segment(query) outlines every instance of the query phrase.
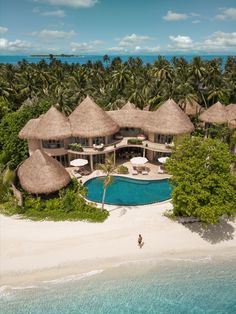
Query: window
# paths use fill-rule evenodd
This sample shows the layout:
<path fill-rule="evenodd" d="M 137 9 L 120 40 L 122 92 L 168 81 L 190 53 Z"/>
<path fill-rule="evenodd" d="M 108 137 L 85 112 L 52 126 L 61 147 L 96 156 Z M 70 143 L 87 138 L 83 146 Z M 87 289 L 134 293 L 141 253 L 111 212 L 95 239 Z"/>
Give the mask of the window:
<path fill-rule="evenodd" d="M 83 146 L 89 146 L 89 139 L 87 138 L 71 137 L 73 138 L 70 138 L 70 143 L 74 143 L 81 144 Z"/>
<path fill-rule="evenodd" d="M 62 140 L 43 140 L 42 143 L 43 148 L 54 149 L 59 148 L 63 148 L 64 146 L 64 141 Z"/>
<path fill-rule="evenodd" d="M 155 134 L 154 141 L 156 143 L 164 144 L 166 143 L 170 144 L 173 140 L 173 136 L 171 135 L 165 135 L 159 134 Z"/>
<path fill-rule="evenodd" d="M 105 144 L 105 137 L 95 137 L 97 138 L 93 138 L 93 144 L 100 145 L 101 144 Z"/>

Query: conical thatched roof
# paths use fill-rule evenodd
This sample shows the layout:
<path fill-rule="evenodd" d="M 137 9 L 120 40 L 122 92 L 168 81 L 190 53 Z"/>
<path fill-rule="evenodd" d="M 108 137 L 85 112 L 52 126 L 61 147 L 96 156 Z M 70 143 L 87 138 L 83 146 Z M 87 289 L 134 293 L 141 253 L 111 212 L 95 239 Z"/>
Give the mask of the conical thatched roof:
<path fill-rule="evenodd" d="M 56 139 L 54 140 L 66 138 L 71 136 L 71 131 L 69 121 L 67 117 L 66 117 L 59 111 L 54 107 L 52 106 L 43 116 L 40 120 L 37 126 L 35 137 L 38 139 L 43 139 L 45 140 Z"/>
<path fill-rule="evenodd" d="M 145 131 L 159 134 L 167 134 L 174 135 L 191 133 L 194 129 L 193 125 L 189 118 L 171 98 L 163 104 L 155 112 L 151 112 L 150 119 L 147 124 L 143 124 L 143 128 Z"/>
<path fill-rule="evenodd" d="M 22 188 L 29 193 L 34 194 L 48 194 L 59 190 L 67 185 L 71 181 L 70 177 L 68 173 L 62 165 L 55 159 L 49 156 L 44 152 L 38 149 L 27 159 L 22 163 L 17 172 Z"/>
<path fill-rule="evenodd" d="M 129 110 L 121 110 L 107 111 L 107 112 L 112 119 L 118 124 L 120 128 L 130 127 L 135 128 L 143 128 L 143 126 L 149 123 L 150 116 L 150 112 L 138 110 L 131 109 Z"/>
<path fill-rule="evenodd" d="M 144 107 L 143 108 L 144 111 L 149 111 L 150 109 L 150 105 L 149 104 Z"/>
<path fill-rule="evenodd" d="M 180 103 L 180 106 L 182 110 L 184 110 L 185 113 L 189 116 L 194 116 L 198 115 L 204 111 L 203 107 L 198 104 L 195 100 L 190 101 L 192 102 L 188 101 L 185 103 Z"/>
<path fill-rule="evenodd" d="M 132 103 L 128 101 L 120 110 L 130 110 L 137 109 L 135 105 Z"/>
<path fill-rule="evenodd" d="M 236 119 L 236 104 L 231 104 L 227 106 L 226 105 L 227 119 L 229 120 Z"/>
<path fill-rule="evenodd" d="M 201 121 L 209 123 L 216 123 L 223 124 L 227 122 L 227 114 L 226 107 L 219 102 L 217 102 L 206 110 L 206 111 L 202 113 L 199 117 Z"/>
<path fill-rule="evenodd" d="M 35 139 L 35 135 L 38 123 L 39 123 L 40 119 L 41 118 L 36 118 L 38 119 L 33 119 L 29 120 L 26 124 L 21 130 L 19 133 L 19 138 L 22 139 Z"/>
<path fill-rule="evenodd" d="M 31 139 L 52 140 L 57 140 L 67 138 L 71 136 L 71 131 L 70 124 L 68 118 L 63 115 L 62 113 L 52 106 L 45 114 L 41 116 L 37 119 L 30 119 L 27 123 L 19 133 L 19 137 L 23 139 Z"/>
<path fill-rule="evenodd" d="M 110 116 L 101 108 L 88 96 L 87 96 L 75 110 L 70 114 L 69 118 L 71 125 L 72 132 L 72 136 L 85 137 L 94 137 L 107 136 L 115 133 L 120 129 L 116 122 L 112 120 Z"/>
<path fill-rule="evenodd" d="M 235 129 L 236 127 L 236 104 L 231 104 L 227 106 L 226 107 L 227 116 L 229 127 Z"/>

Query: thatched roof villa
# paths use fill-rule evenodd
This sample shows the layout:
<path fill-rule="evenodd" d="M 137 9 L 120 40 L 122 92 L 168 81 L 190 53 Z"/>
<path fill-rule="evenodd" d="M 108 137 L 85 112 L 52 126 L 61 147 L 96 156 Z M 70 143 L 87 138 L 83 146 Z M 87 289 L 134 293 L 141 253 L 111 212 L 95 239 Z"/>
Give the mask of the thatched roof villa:
<path fill-rule="evenodd" d="M 64 165 L 68 165 L 70 160 L 78 157 L 89 159 L 91 169 L 94 169 L 94 164 L 103 162 L 107 153 L 115 152 L 117 157 L 120 158 L 124 151 L 130 154 L 134 153 L 138 155 L 147 155 L 148 159 L 155 160 L 159 154 L 172 152 L 170 147 L 165 144 L 173 142 L 173 136 L 180 136 L 183 134 L 189 134 L 193 131 L 194 127 L 189 118 L 179 107 L 173 100 L 169 100 L 164 104 L 155 112 L 137 110 L 136 106 L 129 102 L 120 110 L 115 110 L 106 112 L 95 103 L 93 99 L 87 96 L 67 118 L 55 108 L 51 107 L 46 113 L 38 118 L 28 121 L 19 133 L 19 137 L 28 140 L 29 152 L 32 156 L 38 149 L 60 161 Z M 134 144 L 129 143 L 129 138 L 135 138 L 141 134 L 144 141 Z M 80 144 L 80 149 L 71 149 L 75 143 Z"/>
<path fill-rule="evenodd" d="M 143 127 L 146 132 L 161 134 L 177 135 L 190 134 L 194 130 L 194 126 L 189 118 L 180 108 L 173 99 L 169 99 L 163 104 L 154 112 L 150 116 L 149 123 L 145 124 Z"/>
<path fill-rule="evenodd" d="M 236 127 L 236 104 L 231 104 L 227 106 L 226 107 L 227 115 L 228 123 L 230 128 L 235 129 Z"/>
<path fill-rule="evenodd" d="M 179 104 L 181 108 L 188 116 L 192 117 L 197 116 L 203 112 L 204 110 L 205 109 L 194 100 L 191 101 L 187 101 L 186 103 L 182 102 L 179 103 Z"/>
<path fill-rule="evenodd" d="M 199 116 L 199 119 L 204 122 L 210 124 L 212 123 L 223 124 L 227 123 L 228 120 L 227 119 L 226 106 L 222 105 L 219 101 L 210 107 Z"/>
<path fill-rule="evenodd" d="M 208 125 L 213 124 L 225 124 L 232 128 L 234 128 L 236 117 L 236 104 L 231 104 L 227 106 L 222 105 L 220 102 L 217 102 L 200 115 L 199 119 Z"/>
<path fill-rule="evenodd" d="M 44 151 L 37 149 L 33 153 L 30 157 L 23 162 L 18 169 L 17 173 L 21 185 L 28 193 L 35 194 L 48 194 L 59 190 L 68 185 L 71 179 L 68 173 L 60 162 L 49 156 Z"/>
<path fill-rule="evenodd" d="M 119 110 L 133 110 L 134 109 L 138 110 L 140 109 L 136 107 L 135 104 L 134 104 L 129 101 Z"/>
<path fill-rule="evenodd" d="M 75 110 L 70 114 L 69 119 L 71 126 L 71 135 L 75 137 L 89 138 L 98 137 L 108 136 L 113 134 L 117 132 L 119 128 L 118 124 L 101 108 L 88 96 L 87 96 Z"/>

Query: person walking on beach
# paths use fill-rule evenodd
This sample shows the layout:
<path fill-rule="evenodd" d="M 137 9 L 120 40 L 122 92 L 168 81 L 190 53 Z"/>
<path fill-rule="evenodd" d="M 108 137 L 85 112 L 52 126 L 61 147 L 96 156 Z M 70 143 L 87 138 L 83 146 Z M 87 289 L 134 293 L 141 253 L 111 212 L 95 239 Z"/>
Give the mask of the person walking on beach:
<path fill-rule="evenodd" d="M 142 237 L 140 233 L 138 239 L 138 244 L 141 249 L 142 247 Z"/>

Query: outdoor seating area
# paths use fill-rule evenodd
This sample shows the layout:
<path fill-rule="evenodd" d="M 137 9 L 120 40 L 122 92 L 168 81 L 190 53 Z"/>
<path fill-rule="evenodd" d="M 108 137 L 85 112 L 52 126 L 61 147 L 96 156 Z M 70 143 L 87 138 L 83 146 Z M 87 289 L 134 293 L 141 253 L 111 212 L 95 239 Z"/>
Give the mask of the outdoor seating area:
<path fill-rule="evenodd" d="M 133 175 L 139 175 L 137 174 L 147 175 L 149 174 L 149 170 L 148 168 L 144 166 L 144 167 L 133 166 L 132 176 Z"/>
<path fill-rule="evenodd" d="M 104 149 L 104 144 L 102 143 L 100 144 L 93 144 L 93 148 L 96 150 L 100 151 Z"/>

